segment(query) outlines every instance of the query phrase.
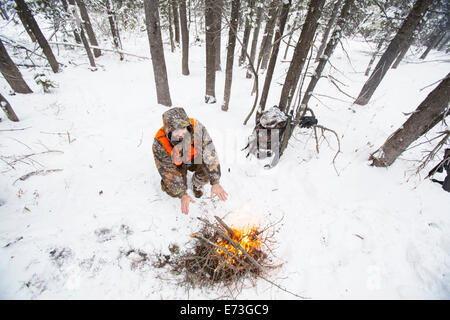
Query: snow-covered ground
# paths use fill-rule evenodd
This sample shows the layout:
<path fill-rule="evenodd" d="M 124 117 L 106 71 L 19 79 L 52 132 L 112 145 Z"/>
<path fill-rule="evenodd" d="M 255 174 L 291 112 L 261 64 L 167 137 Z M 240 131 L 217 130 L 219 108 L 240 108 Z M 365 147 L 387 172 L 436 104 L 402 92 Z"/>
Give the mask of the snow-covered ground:
<path fill-rule="evenodd" d="M 284 265 L 270 274 L 270 279 L 292 292 L 315 299 L 407 299 L 450 298 L 450 197 L 439 185 L 423 179 L 437 159 L 419 175 L 415 175 L 416 162 L 430 146 L 426 144 L 408 151 L 388 169 L 369 167 L 367 159 L 408 116 L 436 85 L 419 90 L 446 76 L 450 57 L 434 51 L 422 62 L 410 53 L 397 70 L 390 70 L 367 107 L 357 106 L 326 79 L 320 81 L 316 91 L 322 95 L 312 99 L 310 104 L 321 124 L 338 132 L 342 151 L 332 165 L 337 146 L 335 137 L 328 132 L 318 155 L 310 130 L 297 131 L 277 167 L 270 170 L 263 169 L 264 162 L 247 157 L 243 149 L 252 130 L 253 119 L 246 126 L 242 124 L 252 105 L 252 80 L 246 79 L 244 69 L 235 67 L 229 112 L 220 111 L 225 73 L 217 72 L 216 92 L 219 103 L 208 105 L 204 103 L 205 47 L 192 43 L 190 54 L 190 76 L 181 76 L 181 50 L 165 52 L 173 105 L 185 108 L 189 115 L 202 121 L 212 136 L 221 160 L 222 184 L 231 197 L 225 202 L 208 199 L 209 191 L 192 205 L 188 217 L 181 214 L 179 200 L 170 198 L 160 190 L 160 178 L 154 164 L 151 148 L 154 135 L 162 124 L 161 115 L 168 108 L 157 104 L 151 61 L 128 56 L 123 62 L 114 53 L 105 53 L 98 61 L 99 71 L 90 72 L 82 48 L 70 50 L 60 48 L 59 60 L 68 65 L 60 74 L 47 74 L 59 87 L 46 94 L 34 83 L 32 69 L 20 69 L 35 93 L 27 95 L 6 95 L 21 121 L 14 124 L 3 117 L 0 130 L 26 129 L 0 132 L 0 190 L 0 298 L 49 299 L 57 298 L 210 299 L 230 294 L 225 290 L 186 290 L 177 285 L 177 277 L 166 270 L 153 268 L 151 254 L 160 252 L 169 254 L 169 245 L 176 244 L 183 248 L 198 227 L 197 217 L 227 216 L 230 222 L 238 216 L 258 219 L 264 224 L 282 219 L 274 253 Z M 341 89 L 355 97 L 366 80 L 364 73 L 372 49 L 365 41 L 354 39 L 343 42 L 351 63 L 340 46 L 331 60 L 334 67 L 324 70 L 343 83 Z M 263 280 L 258 280 L 255 287 L 247 287 L 235 297 L 242 299 L 291 299 L 295 297 Z M 124 50 L 149 57 L 147 34 L 136 32 L 123 35 Z M 288 63 L 278 62 L 267 106 L 277 104 Z M 63 169 L 59 171 L 18 180 L 23 174 L 42 169 Z M 2 94 L 10 90 L 4 79 L 0 79 Z M 431 139 L 441 128 L 436 128 L 427 135 Z M 223 50 L 222 63 L 225 68 L 225 54 Z"/>

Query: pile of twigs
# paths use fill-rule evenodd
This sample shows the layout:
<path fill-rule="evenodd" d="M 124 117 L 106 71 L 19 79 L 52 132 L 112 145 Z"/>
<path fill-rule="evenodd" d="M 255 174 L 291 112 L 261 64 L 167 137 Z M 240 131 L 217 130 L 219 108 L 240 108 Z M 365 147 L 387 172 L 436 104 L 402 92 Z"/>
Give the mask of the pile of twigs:
<path fill-rule="evenodd" d="M 215 221 L 211 222 L 202 218 L 197 218 L 202 222 L 201 229 L 197 232 L 191 235 L 193 246 L 185 251 L 175 255 L 165 256 L 160 255 L 158 261 L 154 266 L 161 267 L 169 265 L 174 273 L 183 275 L 182 284 L 189 288 L 202 287 L 212 287 L 218 284 L 222 284 L 227 286 L 234 285 L 242 288 L 246 280 L 254 280 L 258 277 L 264 278 L 266 271 L 279 267 L 272 263 L 273 258 L 272 249 L 274 243 L 274 224 L 264 228 L 252 229 L 245 236 L 259 245 L 247 251 L 243 246 L 241 240 L 223 220 L 215 215 Z"/>

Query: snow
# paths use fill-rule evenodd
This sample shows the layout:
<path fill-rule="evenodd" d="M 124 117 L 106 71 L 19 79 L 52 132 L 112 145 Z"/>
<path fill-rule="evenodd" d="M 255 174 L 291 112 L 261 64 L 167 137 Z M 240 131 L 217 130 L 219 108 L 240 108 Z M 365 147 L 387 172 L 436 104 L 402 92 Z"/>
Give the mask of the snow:
<path fill-rule="evenodd" d="M 310 104 L 321 124 L 336 131 L 341 141 L 341 150 L 334 167 L 331 162 L 338 147 L 332 134 L 321 142 L 319 155 L 309 129 L 297 130 L 276 167 L 265 171 L 263 161 L 245 157 L 244 147 L 253 129 L 253 120 L 246 126 L 241 125 L 253 103 L 252 82 L 245 77 L 246 70 L 235 67 L 229 112 L 221 112 L 219 104 L 204 104 L 204 47 L 190 46 L 190 76 L 181 76 L 181 50 L 171 53 L 166 45 L 165 54 L 172 101 L 205 125 L 214 141 L 221 161 L 222 175 L 221 183 L 230 196 L 226 203 L 208 199 L 210 188 L 206 187 L 206 195 L 191 205 L 189 216 L 181 215 L 179 200 L 170 198 L 160 190 L 160 179 L 154 164 L 151 148 L 154 135 L 161 126 L 161 114 L 168 108 L 157 104 L 151 61 L 126 56 L 123 62 L 113 53 L 106 53 L 98 60 L 99 70 L 90 71 L 82 49 L 61 49 L 58 59 L 68 66 L 59 74 L 46 73 L 59 86 L 45 93 L 34 83 L 31 69 L 20 69 L 35 93 L 27 95 L 5 95 L 21 121 L 14 124 L 3 117 L 0 130 L 27 129 L 14 131 L 0 131 L 0 154 L 7 163 L 27 154 L 56 150 L 18 161 L 12 167 L 0 160 L 0 298 L 25 299 L 130 299 L 209 299 L 223 297 L 227 290 L 192 290 L 188 293 L 177 285 L 177 277 L 164 269 L 157 269 L 141 257 L 159 252 L 169 254 L 168 246 L 175 243 L 183 249 L 199 226 L 196 217 L 226 216 L 227 221 L 234 224 L 251 221 L 264 224 L 282 219 L 274 253 L 284 266 L 270 273 L 271 279 L 289 290 L 314 299 L 422 299 L 450 297 L 450 197 L 440 186 L 422 178 L 439 159 L 435 159 L 419 176 L 415 174 L 415 162 L 430 145 L 426 145 L 406 151 L 389 169 L 369 167 L 367 158 L 408 118 L 402 112 L 412 112 L 435 86 L 419 90 L 447 74 L 448 56 L 433 51 L 424 62 L 410 55 L 396 70 L 390 70 L 367 107 L 352 105 L 349 99 L 326 81 L 320 81 Z M 364 71 L 370 59 L 369 45 L 360 39 L 343 41 L 352 59 L 351 64 L 340 47 L 330 60 L 339 71 L 327 66 L 325 71 L 346 84 L 341 89 L 356 97 L 365 81 Z M 237 297 L 241 299 L 293 299 L 292 295 L 262 280 L 258 280 L 256 287 L 245 288 Z M 124 51 L 150 56 L 146 32 L 122 32 Z M 287 65 L 278 62 L 267 106 L 277 105 Z M 58 172 L 33 176 L 24 181 L 16 180 L 29 172 L 43 169 L 64 169 Z M 217 71 L 216 99 L 221 101 L 225 74 Z M 7 83 L 0 78 L 1 92 L 10 92 Z M 432 138 L 442 127 L 426 135 Z"/>

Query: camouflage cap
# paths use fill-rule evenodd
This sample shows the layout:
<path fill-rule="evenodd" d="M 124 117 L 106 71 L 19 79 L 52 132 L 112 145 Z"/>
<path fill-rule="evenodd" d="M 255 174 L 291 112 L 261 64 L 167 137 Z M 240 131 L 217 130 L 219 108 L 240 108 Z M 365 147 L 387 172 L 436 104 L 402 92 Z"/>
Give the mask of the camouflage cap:
<path fill-rule="evenodd" d="M 175 107 L 163 113 L 162 117 L 163 121 L 164 127 L 166 134 L 178 129 L 182 129 L 190 125 L 191 124 L 188 116 L 184 109 L 180 107 Z"/>

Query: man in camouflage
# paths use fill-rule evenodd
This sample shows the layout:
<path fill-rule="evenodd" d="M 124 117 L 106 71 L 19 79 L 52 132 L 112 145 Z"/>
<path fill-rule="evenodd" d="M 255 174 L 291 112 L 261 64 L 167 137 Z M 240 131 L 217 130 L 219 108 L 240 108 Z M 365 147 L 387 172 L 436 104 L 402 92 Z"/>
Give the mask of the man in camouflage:
<path fill-rule="evenodd" d="M 187 193 L 187 171 L 193 171 L 193 190 L 195 197 L 200 198 L 203 194 L 202 187 L 209 182 L 211 185 L 211 197 L 218 196 L 220 200 L 225 201 L 228 195 L 222 187 L 219 182 L 221 174 L 219 160 L 213 144 L 212 140 L 207 131 L 200 121 L 188 117 L 183 108 L 173 108 L 163 113 L 162 117 L 163 121 L 163 126 L 157 133 L 154 140 L 152 148 L 156 166 L 161 176 L 161 189 L 171 196 L 176 197 L 181 199 L 181 211 L 186 215 L 189 211 L 189 204 L 195 202 Z"/>

